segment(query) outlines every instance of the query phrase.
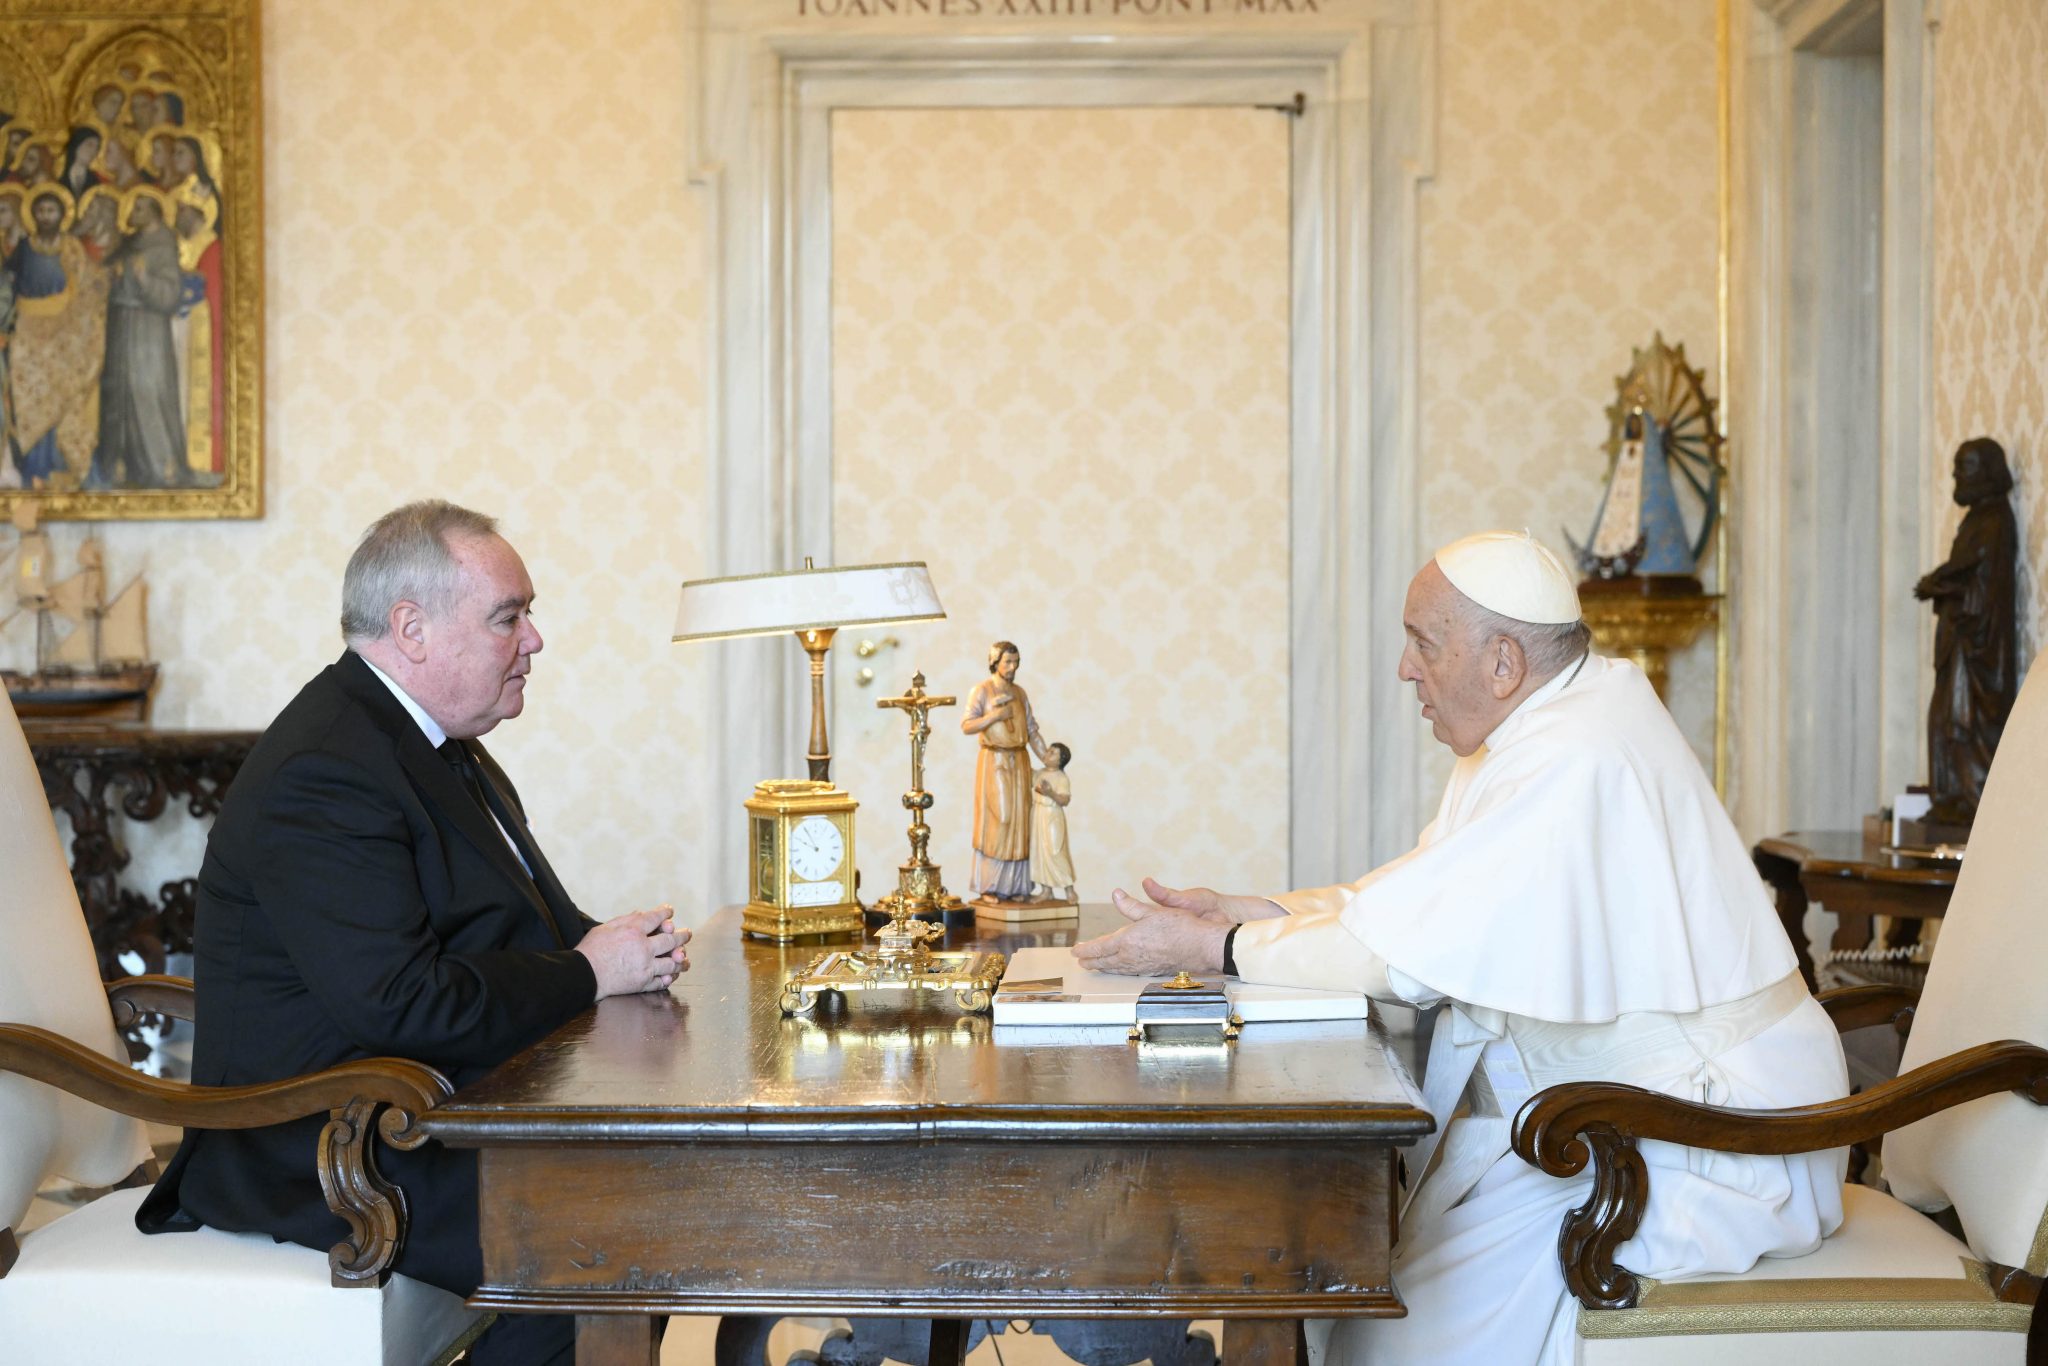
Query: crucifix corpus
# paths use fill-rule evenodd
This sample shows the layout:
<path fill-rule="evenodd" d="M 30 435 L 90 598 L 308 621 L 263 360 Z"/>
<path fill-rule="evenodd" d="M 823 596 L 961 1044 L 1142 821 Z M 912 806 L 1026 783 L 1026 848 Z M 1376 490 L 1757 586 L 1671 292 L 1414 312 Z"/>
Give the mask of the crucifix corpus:
<path fill-rule="evenodd" d="M 899 866 L 899 891 L 878 900 L 875 908 L 895 920 L 919 919 L 930 920 L 972 915 L 965 904 L 944 888 L 940 868 L 928 860 L 930 829 L 923 816 L 935 800 L 924 788 L 924 754 L 930 733 L 929 713 L 932 708 L 956 705 L 957 697 L 927 694 L 924 675 L 917 671 L 907 694 L 877 700 L 877 707 L 903 710 L 910 719 L 911 789 L 902 796 L 903 806 L 913 814 L 908 832 L 911 849 L 911 860 Z"/>

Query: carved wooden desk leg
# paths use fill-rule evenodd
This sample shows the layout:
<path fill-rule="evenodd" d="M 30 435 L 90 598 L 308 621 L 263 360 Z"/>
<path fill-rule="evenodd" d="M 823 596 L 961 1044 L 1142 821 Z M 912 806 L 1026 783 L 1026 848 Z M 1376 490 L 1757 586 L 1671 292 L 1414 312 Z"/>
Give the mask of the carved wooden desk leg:
<path fill-rule="evenodd" d="M 1815 988 L 1814 968 L 1804 928 L 1804 917 L 1809 901 L 1800 879 L 1798 865 L 1791 860 L 1757 849 L 1752 855 L 1754 864 L 1762 878 L 1773 888 L 1778 915 L 1794 950 L 1799 969 L 1809 988 Z"/>
<path fill-rule="evenodd" d="M 772 1315 L 726 1315 L 720 1317 L 714 1342 L 714 1366 L 759 1366 L 766 1358 L 766 1351 L 772 1331 L 779 1319 Z"/>
<path fill-rule="evenodd" d="M 652 1316 L 633 1314 L 578 1314 L 576 1331 L 576 1366 L 658 1366 L 657 1343 Z"/>
<path fill-rule="evenodd" d="M 1262 1320 L 1234 1319 L 1225 1321 L 1222 1359 L 1229 1366 L 1305 1366 L 1307 1357 L 1303 1326 L 1300 1320 Z"/>
<path fill-rule="evenodd" d="M 1838 912 L 1838 924 L 1831 942 L 1832 949 L 1838 953 L 1856 953 L 1868 949 L 1873 937 L 1874 917 L 1866 913 L 1843 910 Z"/>
<path fill-rule="evenodd" d="M 929 1349 L 927 1359 L 928 1366 L 962 1366 L 965 1360 L 969 1321 L 960 1319 L 933 1319 L 931 1323 Z"/>

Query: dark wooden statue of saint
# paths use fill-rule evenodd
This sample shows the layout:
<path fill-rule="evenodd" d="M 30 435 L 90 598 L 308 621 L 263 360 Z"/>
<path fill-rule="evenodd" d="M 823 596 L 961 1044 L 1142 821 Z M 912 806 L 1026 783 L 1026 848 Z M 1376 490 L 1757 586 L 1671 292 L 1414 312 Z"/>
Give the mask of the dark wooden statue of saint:
<path fill-rule="evenodd" d="M 1988 437 L 1963 442 L 1954 456 L 1955 501 L 1966 509 L 1947 561 L 1924 576 L 1916 586 L 1915 597 L 1932 603 L 1937 619 L 1934 659 L 1935 679 L 1929 717 L 1931 820 L 1966 825 L 1974 818 L 1991 761 L 2018 689 L 2016 610 L 2017 523 L 2007 497 L 2014 485 L 2002 446 Z"/>

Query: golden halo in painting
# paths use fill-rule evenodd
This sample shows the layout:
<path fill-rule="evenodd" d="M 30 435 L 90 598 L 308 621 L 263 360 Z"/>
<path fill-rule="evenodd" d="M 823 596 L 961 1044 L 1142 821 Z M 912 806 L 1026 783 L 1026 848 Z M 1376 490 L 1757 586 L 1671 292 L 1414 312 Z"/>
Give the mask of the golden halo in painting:
<path fill-rule="evenodd" d="M 71 193 L 61 182 L 47 181 L 25 188 L 24 201 L 24 217 L 29 221 L 25 226 L 32 225 L 34 210 L 39 201 L 53 198 L 63 206 L 63 214 L 56 230 L 61 231 L 67 230 L 76 219 L 76 204 Z"/>
<path fill-rule="evenodd" d="M 202 216 L 205 229 L 211 231 L 215 226 L 218 218 L 219 204 L 218 198 L 199 185 L 196 178 L 190 178 L 171 193 L 171 199 L 176 206 L 195 208 Z"/>
<path fill-rule="evenodd" d="M 32 207 L 44 182 L 62 178 L 67 233 L 37 264 L 36 327 L 9 338 L 10 384 L 39 394 L 35 440 L 0 444 L 0 519 L 30 505 L 43 520 L 260 517 L 263 491 L 263 218 L 260 0 L 0 0 L 0 127 L 12 136 L 10 197 L 0 198 L 1 248 L 34 230 Z M 163 275 L 181 266 L 203 278 L 203 303 L 166 312 Z M 60 160 L 89 130 L 101 140 L 92 175 Z M 190 237 L 175 236 L 180 212 Z"/>
<path fill-rule="evenodd" d="M 171 195 L 157 186 L 144 183 L 130 187 L 122 196 L 121 224 L 125 228 L 132 226 L 132 213 L 137 203 L 145 199 L 155 202 L 166 227 L 175 221 L 176 207 Z"/>
<path fill-rule="evenodd" d="M 86 59 L 73 78 L 65 105 L 77 123 L 95 114 L 95 94 L 110 88 L 119 88 L 124 94 L 123 118 L 131 113 L 137 92 L 157 98 L 159 111 L 152 123 L 166 122 L 187 127 L 218 125 L 223 113 L 218 84 L 200 56 L 188 44 L 157 28 L 140 28 L 117 35 Z M 179 118 L 168 118 L 162 106 L 164 94 L 174 95 L 182 107 Z"/>
<path fill-rule="evenodd" d="M 143 132 L 135 139 L 135 157 L 138 167 L 147 174 L 158 177 L 160 186 L 165 183 L 164 179 L 170 172 L 173 145 L 179 137 L 186 135 L 186 130 L 166 122 L 159 122 Z M 162 143 L 160 164 L 158 158 L 158 142 Z"/>

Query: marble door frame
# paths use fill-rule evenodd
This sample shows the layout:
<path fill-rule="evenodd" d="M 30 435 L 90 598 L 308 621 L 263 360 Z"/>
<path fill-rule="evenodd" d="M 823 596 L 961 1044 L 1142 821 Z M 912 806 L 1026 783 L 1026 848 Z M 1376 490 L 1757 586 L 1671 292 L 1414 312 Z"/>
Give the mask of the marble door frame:
<path fill-rule="evenodd" d="M 1925 775 L 1924 720 L 1931 618 L 1911 594 L 1918 573 L 1936 562 L 1941 506 L 1928 471 L 1946 458 L 1925 449 L 1931 405 L 1931 175 L 1932 47 L 1940 0 L 1724 0 L 1734 5 L 1727 58 L 1734 126 L 1728 383 L 1736 549 L 1733 592 L 1737 648 L 1734 808 L 1739 828 L 1753 837 L 1798 828 L 1849 825 Z M 1861 308 L 1800 317 L 1801 282 L 1829 264 L 1828 228 L 1876 210 L 1882 221 L 1871 296 Z M 1879 129 L 1822 127 L 1841 99 L 1824 67 L 1843 50 L 1841 34 L 1882 22 Z M 1849 384 L 1873 425 L 1874 459 L 1844 453 L 1823 405 L 1842 399 L 1843 376 L 1823 358 L 1846 343 L 1842 329 L 1874 326 L 1881 336 L 1874 355 L 1859 359 Z M 1876 186 L 1851 173 L 1797 174 L 1802 136 L 1850 140 L 1846 164 L 1876 159 L 1867 139 L 1881 137 L 1882 176 Z M 1845 640 L 1846 649 L 1811 639 L 1824 626 Z M 1841 562 L 1823 547 L 1840 543 L 1856 563 Z"/>
<path fill-rule="evenodd" d="M 1417 827 L 1417 721 L 1395 674 L 1404 586 L 1417 560 L 1419 298 L 1418 190 L 1433 168 L 1437 21 L 1434 0 L 1323 0 L 1316 23 L 1290 26 L 1242 17 L 1166 30 L 1098 17 L 1017 31 L 902 24 L 887 32 L 796 23 L 801 6 L 698 0 L 693 31 L 695 181 L 708 195 L 708 513 L 695 563 L 703 573 L 730 575 L 832 560 L 830 112 L 842 108 L 1164 105 L 1306 101 L 1293 130 L 1290 424 L 1290 876 L 1297 886 L 1347 879 L 1408 846 Z M 790 645 L 776 641 L 724 643 L 706 684 L 710 752 L 700 770 L 707 813 L 733 812 L 757 779 L 796 772 L 807 728 L 807 696 Z M 709 842 L 698 890 L 715 906 L 744 885 L 743 853 L 737 840 Z"/>

